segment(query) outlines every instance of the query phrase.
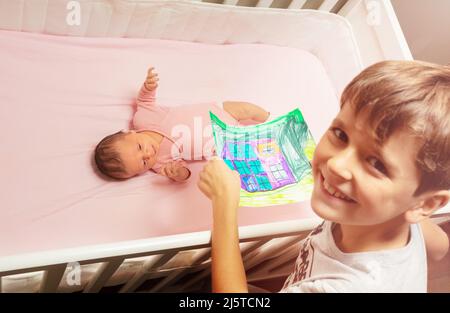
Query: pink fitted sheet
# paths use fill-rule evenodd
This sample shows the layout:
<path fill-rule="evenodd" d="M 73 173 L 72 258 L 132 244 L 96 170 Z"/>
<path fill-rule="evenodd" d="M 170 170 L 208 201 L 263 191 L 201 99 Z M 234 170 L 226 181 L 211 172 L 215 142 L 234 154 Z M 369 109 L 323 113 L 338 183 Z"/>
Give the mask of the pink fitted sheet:
<path fill-rule="evenodd" d="M 208 101 L 239 100 L 257 103 L 271 112 L 272 118 L 298 107 L 302 110 L 316 140 L 321 136 L 338 110 L 338 101 L 333 87 L 321 63 L 313 54 L 297 49 L 259 45 L 216 45 L 143 39 L 65 37 L 7 31 L 0 31 L 0 162 L 2 170 L 0 181 L 0 255 L 7 255 L 200 231 L 211 229 L 211 210 L 209 202 L 197 189 L 196 183 L 203 161 L 192 163 L 192 177 L 187 184 L 172 184 L 165 178 L 149 173 L 125 182 L 105 181 L 94 172 L 92 164 L 92 151 L 99 139 L 110 133 L 129 127 L 135 97 L 150 65 L 154 65 L 160 76 L 159 101 L 164 105 Z M 289 205 L 240 209 L 239 224 L 248 225 L 314 217 L 308 202 Z"/>

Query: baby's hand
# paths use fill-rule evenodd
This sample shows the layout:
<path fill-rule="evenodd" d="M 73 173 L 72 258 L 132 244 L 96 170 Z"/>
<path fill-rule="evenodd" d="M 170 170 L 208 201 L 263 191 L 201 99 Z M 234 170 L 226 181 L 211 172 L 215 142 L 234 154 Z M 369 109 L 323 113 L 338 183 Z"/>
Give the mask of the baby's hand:
<path fill-rule="evenodd" d="M 173 161 L 168 163 L 164 165 L 160 172 L 160 174 L 178 182 L 184 181 L 188 179 L 189 178 L 191 173 L 190 173 L 189 169 L 186 168 L 181 160 L 176 160 L 178 161 Z"/>
<path fill-rule="evenodd" d="M 153 73 L 154 67 L 152 67 L 148 70 L 147 77 L 145 82 L 145 86 L 147 90 L 151 91 L 155 90 L 158 86 L 158 83 L 157 83 L 159 80 L 158 75 L 157 73 Z"/>

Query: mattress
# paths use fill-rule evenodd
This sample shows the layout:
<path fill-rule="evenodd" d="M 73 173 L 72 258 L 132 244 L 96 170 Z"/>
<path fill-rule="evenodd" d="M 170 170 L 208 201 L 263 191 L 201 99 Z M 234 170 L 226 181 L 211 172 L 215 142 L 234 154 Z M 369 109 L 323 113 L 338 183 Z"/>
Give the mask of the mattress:
<path fill-rule="evenodd" d="M 238 100 L 256 103 L 270 111 L 273 118 L 300 107 L 316 141 L 323 134 L 338 110 L 337 92 L 319 59 L 309 52 L 300 49 L 259 44 L 216 45 L 152 39 L 67 37 L 9 31 L 0 31 L 0 131 L 2 150 L 0 157 L 3 172 L 0 179 L 0 256 L 185 233 L 210 229 L 212 219 L 210 203 L 196 187 L 197 176 L 205 161 L 191 162 L 192 177 L 186 184 L 175 184 L 160 176 L 150 173 L 123 182 L 107 181 L 94 171 L 92 154 L 96 143 L 106 135 L 128 127 L 134 111 L 134 101 L 149 66 L 154 66 L 159 74 L 158 102 L 162 105 L 176 105 L 208 101 Z M 314 217 L 307 201 L 290 205 L 239 209 L 240 226 Z"/>

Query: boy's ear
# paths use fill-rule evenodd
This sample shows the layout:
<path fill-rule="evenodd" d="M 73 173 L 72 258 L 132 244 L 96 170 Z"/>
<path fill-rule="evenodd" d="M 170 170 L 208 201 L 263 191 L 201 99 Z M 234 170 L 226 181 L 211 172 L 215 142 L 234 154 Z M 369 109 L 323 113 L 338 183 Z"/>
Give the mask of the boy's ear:
<path fill-rule="evenodd" d="M 450 191 L 446 190 L 441 190 L 439 191 L 435 191 L 424 195 L 422 200 L 416 207 L 406 211 L 405 214 L 405 219 L 410 223 L 417 223 L 430 216 L 437 210 L 445 206 L 449 202 L 450 198 Z"/>

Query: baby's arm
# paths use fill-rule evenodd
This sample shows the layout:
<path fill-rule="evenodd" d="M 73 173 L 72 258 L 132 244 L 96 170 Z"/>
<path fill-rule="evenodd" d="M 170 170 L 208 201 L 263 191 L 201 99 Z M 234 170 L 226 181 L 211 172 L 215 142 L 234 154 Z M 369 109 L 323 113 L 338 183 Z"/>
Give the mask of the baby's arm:
<path fill-rule="evenodd" d="M 165 164 L 163 166 L 159 172 L 159 174 L 160 174 L 169 178 L 175 181 L 180 182 L 186 181 L 190 176 L 191 174 L 190 170 L 187 168 L 185 163 L 181 160 L 175 160 L 177 161 L 172 161 Z"/>
<path fill-rule="evenodd" d="M 137 105 L 146 107 L 153 106 L 155 103 L 155 95 L 158 84 L 159 79 L 157 73 L 153 73 L 154 68 L 152 66 L 148 71 L 146 80 L 145 81 L 139 93 L 137 100 Z"/>
<path fill-rule="evenodd" d="M 423 233 L 426 246 L 427 254 L 428 258 L 434 261 L 438 261 L 442 259 L 447 253 L 449 249 L 449 239 L 447 235 L 439 226 L 435 224 L 428 218 L 420 222 L 421 228 Z"/>

